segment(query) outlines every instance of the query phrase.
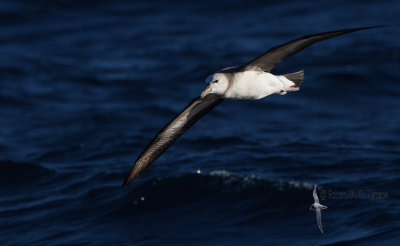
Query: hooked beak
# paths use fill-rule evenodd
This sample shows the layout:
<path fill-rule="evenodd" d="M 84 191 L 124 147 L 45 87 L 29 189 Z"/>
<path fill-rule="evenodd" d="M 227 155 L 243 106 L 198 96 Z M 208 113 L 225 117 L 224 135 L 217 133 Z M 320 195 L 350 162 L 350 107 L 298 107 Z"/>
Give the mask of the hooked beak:
<path fill-rule="evenodd" d="M 211 93 L 212 89 L 211 84 L 209 84 L 206 88 L 201 94 L 201 98 L 203 98 L 207 95 Z"/>

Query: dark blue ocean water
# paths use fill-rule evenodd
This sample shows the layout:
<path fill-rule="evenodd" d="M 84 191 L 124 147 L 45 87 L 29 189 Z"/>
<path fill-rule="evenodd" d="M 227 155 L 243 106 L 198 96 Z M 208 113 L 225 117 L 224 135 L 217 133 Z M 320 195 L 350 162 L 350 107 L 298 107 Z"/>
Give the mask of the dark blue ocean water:
<path fill-rule="evenodd" d="M 396 245 L 400 239 L 400 34 L 399 1 L 206 1 L 186 2 L 149 1 L 1 0 L 0 8 L 0 245 Z M 225 101 L 202 119 L 161 156 L 148 170 L 126 189 L 120 187 L 133 162 L 156 133 L 205 88 L 204 79 L 219 68 L 243 64 L 271 47 L 307 34 L 345 28 L 384 24 L 388 27 L 357 32 L 316 44 L 282 63 L 274 71 L 277 75 L 305 69 L 305 80 L 299 92 L 273 96 L 257 101 Z M 314 212 L 310 211 L 313 184 L 318 184 L 321 203 L 330 207 L 321 214 L 325 232 L 322 236 L 317 226 Z"/>

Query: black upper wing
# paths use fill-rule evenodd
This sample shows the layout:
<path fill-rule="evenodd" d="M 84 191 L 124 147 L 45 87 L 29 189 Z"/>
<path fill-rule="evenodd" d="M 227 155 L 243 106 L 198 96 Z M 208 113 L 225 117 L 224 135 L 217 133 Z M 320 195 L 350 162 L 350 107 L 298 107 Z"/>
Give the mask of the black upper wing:
<path fill-rule="evenodd" d="M 239 71 L 254 70 L 260 70 L 268 72 L 272 70 L 276 65 L 284 59 L 293 55 L 307 47 L 317 42 L 341 35 L 356 31 L 361 30 L 379 27 L 383 26 L 371 26 L 369 27 L 365 27 L 349 29 L 340 30 L 315 34 L 304 36 L 298 39 L 289 42 L 279 46 L 274 47 L 269 50 L 240 68 L 239 67 Z"/>
<path fill-rule="evenodd" d="M 124 188 L 132 182 L 136 178 L 160 156 L 168 147 L 198 120 L 217 105 L 223 101 L 224 99 L 214 94 L 209 94 L 203 98 L 199 97 L 195 98 L 180 114 L 163 128 L 154 138 L 151 142 L 140 155 L 131 169 L 123 184 Z"/>

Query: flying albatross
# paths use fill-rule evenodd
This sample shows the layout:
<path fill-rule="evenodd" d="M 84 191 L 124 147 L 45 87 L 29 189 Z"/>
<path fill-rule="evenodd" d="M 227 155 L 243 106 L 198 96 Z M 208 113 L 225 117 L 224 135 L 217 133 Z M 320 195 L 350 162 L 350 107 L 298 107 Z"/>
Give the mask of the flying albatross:
<path fill-rule="evenodd" d="M 316 211 L 317 221 L 318 226 L 321 232 L 322 233 L 323 233 L 323 229 L 321 219 L 321 210 L 326 209 L 329 207 L 320 204 L 316 189 L 317 187 L 317 185 L 314 185 L 313 195 L 314 201 L 315 202 L 311 205 L 310 210 L 312 210 Z"/>
<path fill-rule="evenodd" d="M 281 45 L 272 48 L 246 64 L 242 66 L 226 68 L 216 72 L 208 77 L 206 81 L 208 85 L 201 95 L 196 98 L 175 118 L 162 129 L 140 155 L 132 167 L 123 184 L 124 189 L 128 185 L 135 179 L 161 155 L 170 145 L 203 116 L 219 104 L 226 98 L 235 99 L 260 99 L 272 94 L 279 94 L 283 95 L 291 91 L 298 91 L 304 75 L 303 71 L 282 75 L 274 75 L 269 72 L 284 59 L 289 57 L 309 46 L 317 42 L 341 35 L 360 30 L 381 27 L 381 26 L 364 27 L 340 30 L 308 35 Z"/>

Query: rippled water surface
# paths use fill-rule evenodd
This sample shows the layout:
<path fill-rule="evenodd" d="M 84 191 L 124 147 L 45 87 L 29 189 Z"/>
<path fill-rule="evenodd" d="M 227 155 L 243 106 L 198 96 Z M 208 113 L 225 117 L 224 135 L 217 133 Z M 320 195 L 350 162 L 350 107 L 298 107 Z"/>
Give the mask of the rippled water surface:
<path fill-rule="evenodd" d="M 3 0 L 0 6 L 0 245 L 392 245 L 400 240 L 400 207 L 399 194 L 400 156 L 400 37 L 398 12 L 400 5 L 398 1 L 211 1 L 186 2 L 182 1 L 77 1 L 73 0 L 41 1 Z M 169 149 L 142 175 L 125 190 L 120 187 L 131 165 L 152 137 L 205 87 L 204 78 L 219 68 L 243 64 L 271 47 L 307 34 L 344 28 L 383 24 L 387 27 L 357 32 L 316 44 L 277 66 L 273 73 L 282 74 L 304 69 L 305 80 L 299 92 L 273 96 L 257 101 L 225 101 L 199 121 Z M 308 210 L 313 201 L 312 191 L 314 184 L 318 184 L 321 203 L 329 207 L 322 215 L 324 234 L 319 233 L 314 212 Z"/>

